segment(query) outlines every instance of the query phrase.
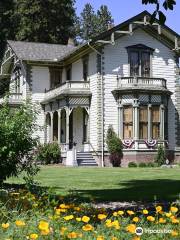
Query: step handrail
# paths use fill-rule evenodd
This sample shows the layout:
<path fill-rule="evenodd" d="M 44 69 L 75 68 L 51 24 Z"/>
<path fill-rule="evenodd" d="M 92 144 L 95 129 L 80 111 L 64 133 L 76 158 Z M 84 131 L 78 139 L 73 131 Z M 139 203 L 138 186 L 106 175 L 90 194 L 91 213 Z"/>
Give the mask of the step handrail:
<path fill-rule="evenodd" d="M 91 142 L 89 142 L 90 145 L 93 151 L 99 159 L 99 157 L 100 157 L 98 153 L 94 148 Z"/>

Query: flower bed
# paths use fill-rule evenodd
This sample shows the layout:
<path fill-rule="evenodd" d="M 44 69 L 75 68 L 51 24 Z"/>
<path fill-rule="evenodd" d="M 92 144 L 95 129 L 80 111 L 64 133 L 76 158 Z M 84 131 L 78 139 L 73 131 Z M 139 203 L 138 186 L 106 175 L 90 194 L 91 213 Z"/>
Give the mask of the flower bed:
<path fill-rule="evenodd" d="M 65 240 L 69 239 L 94 240 L 115 240 L 124 239 L 128 240 L 149 239 L 155 240 L 162 239 L 179 239 L 180 233 L 180 228 L 179 207 L 173 203 L 167 210 L 162 206 L 154 206 L 154 208 L 148 209 L 140 209 L 136 210 L 132 209 L 127 210 L 119 209 L 115 211 L 102 209 L 95 209 L 89 204 L 76 204 L 63 199 L 63 197 L 53 197 L 47 194 L 34 195 L 26 191 L 22 190 L 18 192 L 5 193 L 3 197 L 1 195 L 0 199 L 4 201 L 0 203 L 0 239 L 5 240 L 23 240 L 28 239 L 32 240 L 39 239 L 56 240 L 60 239 Z M 145 232 L 139 237 L 135 232 L 137 227 L 142 227 Z"/>

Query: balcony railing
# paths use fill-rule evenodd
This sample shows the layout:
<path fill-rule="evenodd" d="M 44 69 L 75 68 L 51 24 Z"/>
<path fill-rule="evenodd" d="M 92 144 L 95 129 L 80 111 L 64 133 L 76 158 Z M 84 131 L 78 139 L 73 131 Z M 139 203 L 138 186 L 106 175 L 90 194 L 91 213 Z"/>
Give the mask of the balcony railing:
<path fill-rule="evenodd" d="M 166 88 L 166 80 L 162 78 L 158 78 L 142 77 L 122 77 L 118 79 L 117 85 L 118 89 L 120 87 L 131 87 L 135 86 L 134 87 L 138 86 L 157 87 L 155 86 L 160 87 Z"/>
<path fill-rule="evenodd" d="M 54 98 L 61 95 L 62 94 L 70 94 L 76 92 L 76 93 L 80 93 L 85 91 L 89 91 L 90 90 L 90 86 L 89 82 L 85 81 L 67 81 L 60 85 L 57 85 L 55 88 L 47 90 L 45 88 L 45 96 L 44 100 L 48 100 L 49 99 Z"/>
<path fill-rule="evenodd" d="M 2 96 L 0 99 L 0 104 L 4 103 L 7 98 L 7 100 L 10 105 L 15 105 L 22 104 L 23 100 L 23 98 L 22 93 L 9 93 L 9 97 L 8 95 L 6 99 L 6 97 Z"/>

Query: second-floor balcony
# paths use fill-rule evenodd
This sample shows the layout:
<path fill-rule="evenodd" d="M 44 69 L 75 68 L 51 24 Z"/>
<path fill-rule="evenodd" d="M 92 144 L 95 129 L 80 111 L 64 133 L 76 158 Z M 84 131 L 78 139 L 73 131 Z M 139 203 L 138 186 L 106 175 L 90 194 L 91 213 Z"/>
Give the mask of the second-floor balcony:
<path fill-rule="evenodd" d="M 118 87 L 138 87 L 136 86 L 145 87 L 159 87 L 166 88 L 166 80 L 163 78 L 159 78 L 143 77 L 122 77 L 118 79 Z"/>
<path fill-rule="evenodd" d="M 150 91 L 156 93 L 158 93 L 163 92 L 167 94 L 171 94 L 171 92 L 167 89 L 166 80 L 167 79 L 161 78 L 143 77 L 121 77 L 117 79 L 117 87 L 112 91 L 115 93 L 123 91 L 132 92 L 132 91 L 139 92 L 145 92 Z"/>
<path fill-rule="evenodd" d="M 45 103 L 54 99 L 63 98 L 61 97 L 68 96 L 85 96 L 89 96 L 91 95 L 90 88 L 90 83 L 87 81 L 67 81 L 51 89 L 47 90 L 45 88 L 45 94 L 44 98 L 43 103 Z"/>
<path fill-rule="evenodd" d="M 7 101 L 9 105 L 19 105 L 23 103 L 23 98 L 22 93 L 9 93 L 9 95 L 7 96 L 1 96 L 0 99 L 0 105 L 4 103 L 6 101 Z"/>

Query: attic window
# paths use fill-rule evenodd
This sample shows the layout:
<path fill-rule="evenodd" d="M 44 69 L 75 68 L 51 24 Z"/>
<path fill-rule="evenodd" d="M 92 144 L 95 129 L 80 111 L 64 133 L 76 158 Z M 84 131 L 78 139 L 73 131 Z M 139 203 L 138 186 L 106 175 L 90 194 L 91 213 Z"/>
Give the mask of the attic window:
<path fill-rule="evenodd" d="M 146 77 L 150 77 L 151 73 L 151 56 L 154 50 L 154 49 L 151 48 L 142 44 L 139 44 L 131 46 L 126 47 L 126 48 L 128 52 L 128 60 L 130 68 L 130 76 L 134 77 L 135 76 Z"/>

